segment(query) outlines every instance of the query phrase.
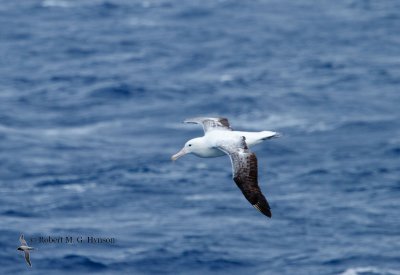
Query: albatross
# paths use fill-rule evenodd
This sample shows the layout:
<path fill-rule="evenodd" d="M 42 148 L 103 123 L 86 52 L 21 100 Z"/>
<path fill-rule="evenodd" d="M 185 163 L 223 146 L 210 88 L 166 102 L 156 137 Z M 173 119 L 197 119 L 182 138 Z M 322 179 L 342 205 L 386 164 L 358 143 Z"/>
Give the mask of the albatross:
<path fill-rule="evenodd" d="M 30 259 L 30 257 L 29 250 L 33 250 L 35 248 L 27 246 L 27 243 L 24 238 L 24 235 L 21 235 L 19 239 L 21 244 L 22 245 L 18 247 L 17 250 L 22 251 L 23 251 L 25 256 L 25 260 L 30 267 L 32 266 Z"/>
<path fill-rule="evenodd" d="M 231 128 L 227 118 L 218 118 L 198 117 L 185 120 L 184 123 L 199 124 L 203 125 L 204 136 L 195 138 L 187 141 L 182 149 L 170 158 L 174 161 L 183 156 L 190 153 L 199 157 L 208 158 L 226 155 L 230 157 L 232 168 L 233 179 L 245 197 L 251 204 L 254 207 L 267 217 L 271 218 L 272 214 L 269 205 L 258 184 L 258 171 L 256 155 L 248 148 L 261 142 L 275 137 L 279 137 L 279 133 L 271 131 L 251 132 L 239 131 L 235 131 Z"/>

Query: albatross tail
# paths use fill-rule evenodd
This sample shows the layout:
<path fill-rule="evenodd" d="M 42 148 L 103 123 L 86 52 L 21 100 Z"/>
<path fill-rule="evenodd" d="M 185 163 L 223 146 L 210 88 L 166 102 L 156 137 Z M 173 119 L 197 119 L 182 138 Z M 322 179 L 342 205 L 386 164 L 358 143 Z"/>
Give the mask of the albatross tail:
<path fill-rule="evenodd" d="M 246 137 L 246 143 L 250 146 L 252 146 L 260 143 L 267 139 L 276 138 L 281 136 L 279 133 L 271 131 L 251 132 L 241 132 L 237 131 L 241 134 Z"/>
<path fill-rule="evenodd" d="M 263 137 L 260 139 L 264 140 L 272 138 L 276 138 L 281 137 L 281 134 L 277 132 L 269 131 L 261 131 L 263 132 L 259 132 L 261 133 Z"/>

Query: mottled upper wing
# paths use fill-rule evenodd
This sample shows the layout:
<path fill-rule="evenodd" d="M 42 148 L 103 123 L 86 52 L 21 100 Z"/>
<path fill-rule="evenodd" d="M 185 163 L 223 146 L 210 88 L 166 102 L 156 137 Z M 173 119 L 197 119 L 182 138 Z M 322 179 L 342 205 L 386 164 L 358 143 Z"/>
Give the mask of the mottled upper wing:
<path fill-rule="evenodd" d="M 205 133 L 208 131 L 215 129 L 223 130 L 227 130 L 231 131 L 232 129 L 229 124 L 229 122 L 227 118 L 214 118 L 200 117 L 196 117 L 198 118 L 193 118 L 185 120 L 184 123 L 202 124 Z"/>
<path fill-rule="evenodd" d="M 24 238 L 24 235 L 21 235 L 19 239 L 22 246 L 27 246 L 27 243 Z"/>
<path fill-rule="evenodd" d="M 24 250 L 25 255 L 25 259 L 28 265 L 31 266 L 32 266 L 30 259 L 30 255 L 28 251 L 29 250 Z"/>
<path fill-rule="evenodd" d="M 261 191 L 258 184 L 258 171 L 257 160 L 256 155 L 248 150 L 244 137 L 241 141 L 236 144 L 224 145 L 219 146 L 220 149 L 229 155 L 232 163 L 233 175 L 233 179 L 247 200 L 258 210 L 263 214 L 269 217 L 273 216 L 272 215 L 269 204 L 264 196 Z"/>

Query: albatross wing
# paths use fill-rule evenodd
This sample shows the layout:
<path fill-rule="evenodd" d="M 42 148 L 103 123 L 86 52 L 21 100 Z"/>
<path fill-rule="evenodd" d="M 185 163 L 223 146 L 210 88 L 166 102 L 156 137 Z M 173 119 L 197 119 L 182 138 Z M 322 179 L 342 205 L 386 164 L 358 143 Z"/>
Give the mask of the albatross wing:
<path fill-rule="evenodd" d="M 24 238 L 24 235 L 21 235 L 19 239 L 22 246 L 28 246 L 27 243 Z"/>
<path fill-rule="evenodd" d="M 29 266 L 32 266 L 30 259 L 30 255 L 28 250 L 24 250 L 25 255 L 25 259 L 26 261 Z"/>
<path fill-rule="evenodd" d="M 245 142 L 245 138 L 242 136 L 242 140 L 236 144 L 224 145 L 219 146 L 220 149 L 230 156 L 233 172 L 233 179 L 247 200 L 259 211 L 266 216 L 271 217 L 272 215 L 269 204 L 264 196 L 261 191 L 258 184 L 258 172 L 257 159 L 255 154 L 249 151 L 247 146 Z"/>
<path fill-rule="evenodd" d="M 196 118 L 187 119 L 183 122 L 185 123 L 200 124 L 202 124 L 205 133 L 209 132 L 208 131 L 217 129 L 222 130 L 227 130 L 232 131 L 232 129 L 229 124 L 229 122 L 227 118 L 212 118 L 202 117 L 198 117 Z"/>

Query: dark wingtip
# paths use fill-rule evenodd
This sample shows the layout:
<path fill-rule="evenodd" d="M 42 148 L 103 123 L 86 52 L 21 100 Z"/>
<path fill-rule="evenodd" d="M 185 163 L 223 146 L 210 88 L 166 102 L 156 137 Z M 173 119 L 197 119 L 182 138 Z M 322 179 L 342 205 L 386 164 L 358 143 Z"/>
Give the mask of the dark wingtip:
<path fill-rule="evenodd" d="M 270 209 L 271 208 L 268 208 L 260 210 L 261 213 L 270 218 L 272 218 L 272 213 Z"/>
<path fill-rule="evenodd" d="M 270 218 L 272 218 L 272 213 L 269 207 L 269 206 L 261 204 L 257 203 L 259 204 L 254 204 L 253 207 L 257 209 L 259 211 L 266 216 Z M 268 207 L 265 207 L 266 206 Z"/>

